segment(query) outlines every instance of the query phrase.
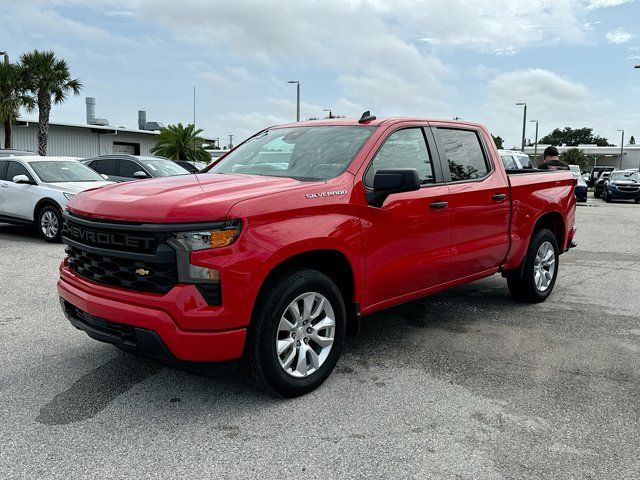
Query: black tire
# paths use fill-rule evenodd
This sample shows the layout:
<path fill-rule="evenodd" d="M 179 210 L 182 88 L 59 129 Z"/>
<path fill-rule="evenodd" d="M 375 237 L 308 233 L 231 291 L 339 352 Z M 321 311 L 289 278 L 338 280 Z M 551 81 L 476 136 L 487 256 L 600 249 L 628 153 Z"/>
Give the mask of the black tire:
<path fill-rule="evenodd" d="M 596 190 L 594 190 L 594 198 L 600 198 L 600 195 L 598 191 Z"/>
<path fill-rule="evenodd" d="M 507 277 L 508 286 L 513 298 L 519 301 L 529 303 L 539 303 L 545 301 L 551 293 L 555 285 L 558 272 L 559 249 L 556 238 L 550 230 L 546 229 L 540 229 L 533 234 L 525 257 L 523 266 L 521 271 L 521 275 L 513 275 Z M 535 275 L 535 262 L 538 251 L 545 242 L 549 242 L 553 248 L 553 252 L 555 263 L 555 268 L 549 284 L 543 292 L 536 286 Z"/>
<path fill-rule="evenodd" d="M 347 319 L 345 304 L 340 291 L 329 277 L 318 271 L 307 269 L 292 270 L 276 278 L 267 285 L 265 293 L 261 295 L 252 319 L 252 326 L 248 340 L 245 361 L 249 373 L 261 387 L 270 393 L 285 397 L 294 397 L 306 394 L 321 385 L 329 376 L 337 363 L 344 345 Z M 331 306 L 335 318 L 334 339 L 328 354 L 317 370 L 304 377 L 296 377 L 289 374 L 281 364 L 276 349 L 280 321 L 289 306 L 300 296 L 312 292 L 324 296 Z M 296 359 L 301 358 L 296 354 Z"/>
<path fill-rule="evenodd" d="M 36 227 L 42 238 L 51 243 L 58 243 L 61 241 L 62 223 L 63 221 L 61 212 L 57 207 L 50 205 L 46 205 L 38 211 L 36 219 Z M 48 224 L 50 228 L 46 228 Z"/>
<path fill-rule="evenodd" d="M 633 201 L 637 204 L 640 203 L 640 199 L 636 199 Z"/>

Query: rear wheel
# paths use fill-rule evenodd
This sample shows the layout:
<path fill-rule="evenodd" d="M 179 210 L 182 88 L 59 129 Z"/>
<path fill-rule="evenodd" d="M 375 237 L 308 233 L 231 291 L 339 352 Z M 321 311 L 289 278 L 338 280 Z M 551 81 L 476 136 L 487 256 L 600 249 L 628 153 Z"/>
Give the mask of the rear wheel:
<path fill-rule="evenodd" d="M 253 329 L 248 344 L 247 361 L 249 372 L 264 389 L 288 398 L 305 394 L 321 385 L 331 373 L 339 358 L 343 347 L 346 330 L 346 310 L 341 293 L 329 277 L 315 270 L 301 269 L 280 277 L 271 283 L 262 298 L 253 319 Z"/>
<path fill-rule="evenodd" d="M 62 216 L 60 210 L 51 205 L 47 205 L 38 212 L 37 224 L 40 235 L 48 242 L 57 243 L 61 241 L 62 221 Z"/>
<path fill-rule="evenodd" d="M 531 303 L 538 303 L 544 301 L 551 293 L 554 287 L 558 271 L 559 250 L 556 238 L 550 230 L 542 229 L 534 233 L 524 260 L 521 275 L 507 277 L 508 286 L 512 295 L 516 300 Z"/>

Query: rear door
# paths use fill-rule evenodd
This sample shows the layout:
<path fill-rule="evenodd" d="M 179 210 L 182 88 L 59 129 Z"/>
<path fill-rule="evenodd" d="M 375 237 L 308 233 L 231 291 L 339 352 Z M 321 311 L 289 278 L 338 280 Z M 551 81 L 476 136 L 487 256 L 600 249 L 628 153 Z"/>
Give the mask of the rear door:
<path fill-rule="evenodd" d="M 363 211 L 363 242 L 366 276 L 366 307 L 394 304 L 406 299 L 419 292 L 440 285 L 446 281 L 449 269 L 450 218 L 447 206 L 448 188 L 444 183 L 431 132 L 422 126 L 404 126 L 390 133 L 378 148 L 367 168 L 362 180 L 365 188 L 370 189 L 376 171 L 380 169 L 401 168 L 416 168 L 423 186 L 417 191 L 389 195 L 380 208 L 369 206 Z"/>
<path fill-rule="evenodd" d="M 451 211 L 451 267 L 448 280 L 455 280 L 474 275 L 498 267 L 508 250 L 509 240 L 510 203 L 508 182 L 504 169 L 497 169 L 492 158 L 490 158 L 482 131 L 473 128 L 448 125 L 435 125 L 433 131 L 441 157 L 446 179 L 449 189 L 449 207 Z"/>

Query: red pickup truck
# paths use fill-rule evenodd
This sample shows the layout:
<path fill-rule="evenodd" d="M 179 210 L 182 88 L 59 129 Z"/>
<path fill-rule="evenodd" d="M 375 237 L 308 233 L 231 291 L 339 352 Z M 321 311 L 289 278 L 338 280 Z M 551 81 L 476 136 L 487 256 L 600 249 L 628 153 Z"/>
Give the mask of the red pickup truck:
<path fill-rule="evenodd" d="M 559 256 L 573 245 L 575 211 L 574 180 L 570 172 L 506 172 L 488 131 L 479 124 L 406 118 L 382 119 L 366 114 L 360 119 L 335 119 L 275 126 L 257 133 L 216 162 L 206 173 L 117 184 L 80 194 L 68 203 L 63 230 L 67 256 L 61 264 L 58 290 L 64 312 L 72 324 L 97 340 L 111 343 L 122 349 L 168 362 L 216 362 L 243 358 L 259 384 L 282 396 L 302 395 L 323 383 L 337 363 L 347 334 L 358 332 L 361 316 L 461 284 L 501 272 L 515 298 L 529 303 L 546 300 L 556 282 Z"/>

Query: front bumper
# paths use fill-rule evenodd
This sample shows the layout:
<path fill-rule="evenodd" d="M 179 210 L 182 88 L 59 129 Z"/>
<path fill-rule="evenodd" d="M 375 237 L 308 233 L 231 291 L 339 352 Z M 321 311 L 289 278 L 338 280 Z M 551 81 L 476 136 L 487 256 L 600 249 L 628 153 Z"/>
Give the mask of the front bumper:
<path fill-rule="evenodd" d="M 640 191 L 632 192 L 626 192 L 615 189 L 609 188 L 607 191 L 607 197 L 611 199 L 640 199 Z"/>
<path fill-rule="evenodd" d="M 223 308 L 209 307 L 193 285 L 179 285 L 166 295 L 132 292 L 91 282 L 76 275 L 63 263 L 60 268 L 60 279 L 57 286 L 65 314 L 71 323 L 95 339 L 113 344 L 127 351 L 168 361 L 216 362 L 237 359 L 242 355 L 247 329 L 232 325 Z"/>

